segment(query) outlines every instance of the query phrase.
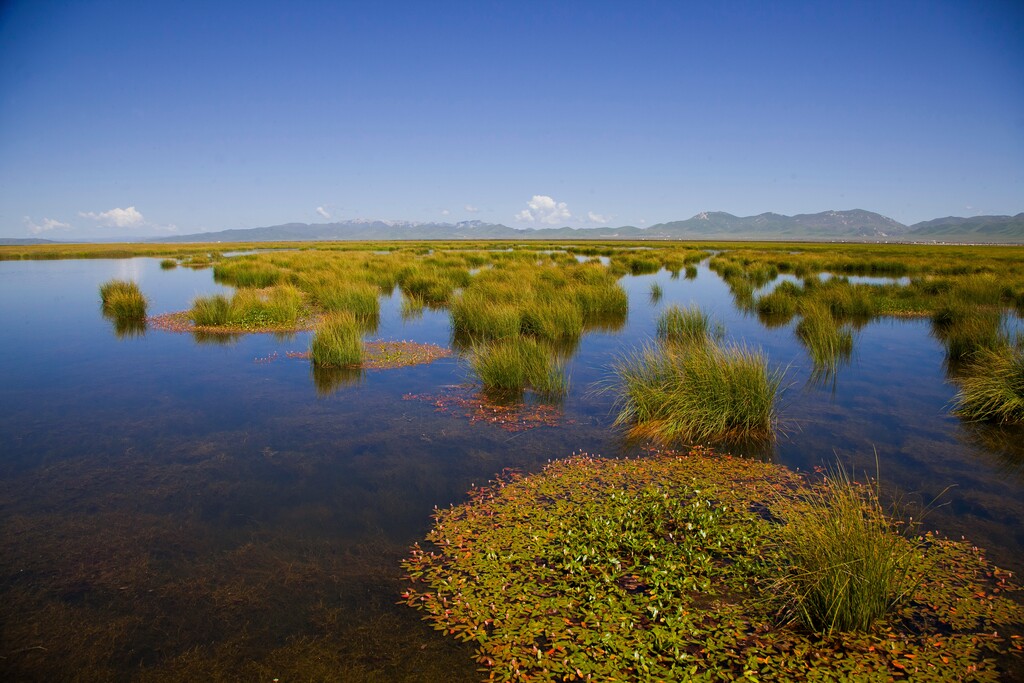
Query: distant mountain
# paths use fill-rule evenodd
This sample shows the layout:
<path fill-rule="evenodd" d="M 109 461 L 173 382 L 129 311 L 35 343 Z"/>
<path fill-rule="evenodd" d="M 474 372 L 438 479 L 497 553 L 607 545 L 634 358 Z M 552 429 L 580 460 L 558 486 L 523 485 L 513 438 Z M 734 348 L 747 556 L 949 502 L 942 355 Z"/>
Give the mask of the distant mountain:
<path fill-rule="evenodd" d="M 425 223 L 398 221 L 360 220 L 318 224 L 293 223 L 274 226 L 192 234 L 151 240 L 162 242 L 196 242 L 358 240 L 369 241 L 416 240 L 503 239 L 521 240 L 542 239 L 649 240 L 653 239 L 728 240 L 970 241 L 1024 243 L 1024 215 L 979 217 L 968 219 L 949 218 L 917 224 L 911 228 L 880 214 L 858 209 L 788 216 L 770 212 L 743 218 L 724 212 L 703 212 L 689 219 L 658 224 L 649 227 L 516 229 L 504 225 L 477 221 L 453 223 Z"/>
<path fill-rule="evenodd" d="M 801 214 L 790 216 L 772 213 L 765 213 L 748 217 L 739 217 L 723 212 L 703 212 L 687 220 L 655 225 L 649 230 L 658 230 L 680 238 L 778 239 L 812 239 L 817 240 L 846 239 L 867 240 L 892 239 L 908 231 L 906 226 L 880 214 L 861 210 L 844 211 L 828 211 L 815 214 Z"/>
<path fill-rule="evenodd" d="M 723 212 L 705 212 L 686 220 L 660 224 L 645 228 L 626 226 L 615 228 L 575 228 L 515 229 L 504 225 L 475 221 L 453 223 L 425 223 L 394 221 L 363 220 L 318 224 L 295 223 L 265 227 L 192 234 L 154 240 L 164 242 L 349 240 L 530 239 L 705 239 L 716 238 L 739 239 L 874 239 L 890 237 L 906 231 L 906 227 L 886 217 L 866 211 L 855 210 L 804 214 L 792 217 L 770 213 L 749 217 L 739 217 Z"/>
<path fill-rule="evenodd" d="M 0 246 L 23 246 L 49 244 L 58 244 L 58 242 L 51 240 L 36 238 L 6 238 L 0 237 Z"/>
<path fill-rule="evenodd" d="M 941 218 L 922 222 L 912 225 L 906 236 L 917 241 L 923 240 L 1018 243 L 1024 242 L 1024 212 L 1014 216 L 1000 215 L 977 216 L 969 218 L 951 217 Z"/>

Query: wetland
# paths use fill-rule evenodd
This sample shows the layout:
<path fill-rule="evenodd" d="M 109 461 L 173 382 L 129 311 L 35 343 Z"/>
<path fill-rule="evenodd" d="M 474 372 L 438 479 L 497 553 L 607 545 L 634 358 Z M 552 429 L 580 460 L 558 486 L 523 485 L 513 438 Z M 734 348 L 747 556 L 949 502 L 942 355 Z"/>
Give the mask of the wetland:
<path fill-rule="evenodd" d="M 859 481 L 873 481 L 880 505 L 932 539 L 969 539 L 964 548 L 929 539 L 931 576 L 944 563 L 989 582 L 986 594 L 1012 597 L 970 627 L 997 625 L 1008 639 L 985 650 L 970 629 L 900 605 L 916 633 L 958 636 L 950 675 L 1007 680 L 1020 673 L 1018 605 L 1009 575 L 1024 570 L 1024 430 L 1021 426 L 1024 248 L 793 244 L 453 243 L 251 245 L 0 248 L 0 454 L 0 605 L 0 669 L 12 680 L 162 680 L 467 680 L 513 678 L 500 653 L 531 653 L 489 628 L 474 634 L 406 604 L 433 590 L 419 585 L 434 568 L 413 544 L 444 549 L 444 524 L 500 505 L 537 514 L 510 524 L 545 526 L 558 518 L 515 487 L 533 487 L 550 498 L 556 481 L 593 494 L 580 471 L 603 472 L 604 479 L 660 477 L 674 499 L 705 501 L 681 482 L 702 469 L 721 501 L 738 494 L 765 499 L 768 489 L 815 486 L 837 463 Z M 767 643 L 762 650 L 724 634 L 750 615 L 694 595 L 697 585 L 666 588 L 712 620 L 722 648 L 703 659 L 654 643 L 645 654 L 652 672 L 672 658 L 683 677 L 713 666 L 731 672 L 728 652 L 774 658 L 797 642 L 805 665 L 828 646 L 768 630 L 763 604 L 750 631 Z M 626 524 L 631 510 L 649 509 L 678 525 L 695 522 L 645 489 L 621 485 L 614 496 L 584 496 L 578 506 Z M 899 677 L 930 644 L 923 637 L 871 665 L 878 675 Z M 626 597 L 648 592 L 652 579 L 639 564 L 611 580 Z M 756 528 L 787 513 L 776 508 L 754 516 L 724 511 L 730 529 Z M 594 669 L 595 679 L 643 677 L 642 669 Z M 552 640 L 539 619 L 525 621 L 530 644 Z M 727 360 L 734 356 L 748 363 L 736 385 Z M 586 678 L 581 659 L 556 675 Z M 724 420 L 737 403 L 758 412 Z M 763 675 L 794 676 L 790 661 Z M 743 584 L 764 587 L 756 566 Z M 665 627 L 648 613 L 642 631 Z"/>

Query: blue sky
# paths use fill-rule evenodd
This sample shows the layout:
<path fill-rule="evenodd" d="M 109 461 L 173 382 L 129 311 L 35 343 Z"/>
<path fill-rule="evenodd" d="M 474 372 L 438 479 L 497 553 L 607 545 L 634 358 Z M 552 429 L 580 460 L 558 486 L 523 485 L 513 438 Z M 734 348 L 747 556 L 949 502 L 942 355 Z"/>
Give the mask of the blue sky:
<path fill-rule="evenodd" d="M 714 209 L 742 215 L 864 208 L 910 223 L 942 216 L 1024 212 L 1024 2 L 741 3 L 313 2 L 32 2 L 0 4 L 0 236 L 69 239 L 91 236 L 152 235 L 360 218 L 442 221 L 476 219 L 518 227 L 650 225 Z"/>

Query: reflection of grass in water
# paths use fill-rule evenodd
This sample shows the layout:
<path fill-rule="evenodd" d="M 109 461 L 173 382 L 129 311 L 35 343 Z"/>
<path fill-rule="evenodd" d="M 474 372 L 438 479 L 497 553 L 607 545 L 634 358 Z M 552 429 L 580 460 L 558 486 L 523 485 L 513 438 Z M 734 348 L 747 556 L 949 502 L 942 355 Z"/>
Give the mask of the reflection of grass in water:
<path fill-rule="evenodd" d="M 314 385 L 318 395 L 327 396 L 346 386 L 355 385 L 361 381 L 363 372 L 359 366 L 349 367 L 323 367 L 311 362 L 310 370 Z"/>
<path fill-rule="evenodd" d="M 816 379 L 822 380 L 834 376 L 840 365 L 850 360 L 853 347 L 853 332 L 849 329 L 840 327 L 827 308 L 820 304 L 804 305 L 801 321 L 796 326 L 797 337 L 806 348 L 813 364 L 813 373 Z"/>
<path fill-rule="evenodd" d="M 650 286 L 649 296 L 652 304 L 656 304 L 662 300 L 663 294 L 663 290 L 660 284 L 656 282 L 652 282 Z"/>

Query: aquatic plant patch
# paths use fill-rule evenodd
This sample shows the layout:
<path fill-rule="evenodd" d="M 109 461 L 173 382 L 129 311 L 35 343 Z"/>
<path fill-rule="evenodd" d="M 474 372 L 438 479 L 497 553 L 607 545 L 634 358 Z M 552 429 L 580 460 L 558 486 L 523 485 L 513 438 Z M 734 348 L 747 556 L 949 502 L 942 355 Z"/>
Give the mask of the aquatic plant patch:
<path fill-rule="evenodd" d="M 374 340 L 363 342 L 363 354 L 360 366 L 364 369 L 392 369 L 411 366 L 429 364 L 439 359 L 452 356 L 451 349 L 433 344 L 408 341 L 392 341 Z M 311 356 L 310 351 L 304 352 L 286 352 L 286 357 L 292 359 L 302 359 L 309 360 Z"/>
<path fill-rule="evenodd" d="M 436 512 L 434 528 L 403 564 L 409 584 L 402 601 L 422 611 L 437 630 L 474 644 L 488 680 L 607 681 L 660 680 L 998 680 L 1000 671 L 991 657 L 1016 650 L 1015 641 L 999 635 L 1004 628 L 1021 626 L 1022 607 L 1006 595 L 1015 589 L 1010 576 L 987 563 L 978 548 L 928 535 L 916 541 L 921 554 L 913 569 L 915 590 L 872 630 L 818 634 L 789 619 L 773 588 L 788 569 L 785 546 L 779 539 L 788 510 L 816 492 L 801 476 L 779 466 L 695 450 L 688 453 L 665 452 L 633 460 L 603 460 L 583 454 L 551 463 L 542 473 L 530 476 L 507 474 L 487 487 L 473 489 L 467 503 Z"/>
<path fill-rule="evenodd" d="M 436 394 L 404 394 L 402 400 L 412 400 L 423 401 L 434 405 L 437 411 L 445 413 L 457 412 L 472 423 L 484 423 L 496 426 L 505 431 L 512 432 L 519 432 L 541 427 L 554 427 L 574 423 L 574 421 L 566 418 L 560 406 L 554 404 L 519 401 L 495 401 L 483 394 L 474 385 L 461 385 L 446 388 L 443 392 Z"/>

